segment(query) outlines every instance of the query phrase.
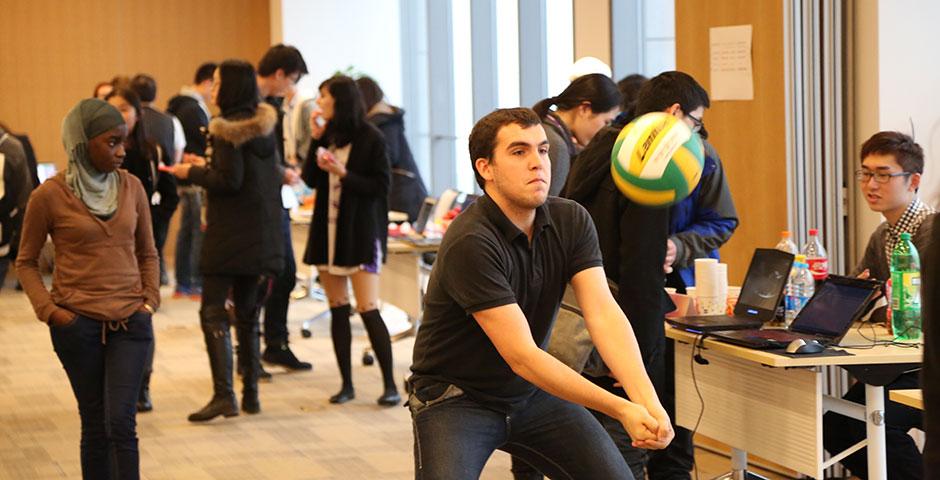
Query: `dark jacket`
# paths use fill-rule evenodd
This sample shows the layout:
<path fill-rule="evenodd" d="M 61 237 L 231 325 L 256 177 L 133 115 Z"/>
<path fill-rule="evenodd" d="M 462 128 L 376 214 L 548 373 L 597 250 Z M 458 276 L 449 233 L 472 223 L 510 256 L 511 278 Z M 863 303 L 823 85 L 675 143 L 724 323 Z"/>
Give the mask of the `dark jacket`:
<path fill-rule="evenodd" d="M 676 245 L 677 250 L 674 265 L 675 271 L 670 277 L 669 285 L 679 288 L 694 286 L 694 259 L 699 258 L 718 258 L 718 248 L 730 239 L 739 222 L 731 194 L 720 159 L 716 151 L 709 142 L 704 141 L 705 151 L 705 162 L 700 182 L 690 195 L 672 207 L 671 213 L 670 237 Z"/>
<path fill-rule="evenodd" d="M 147 106 L 142 109 L 141 121 L 145 128 L 147 139 L 156 144 L 164 151 L 166 159 L 164 163 L 171 166 L 174 162 L 175 144 L 175 134 L 173 121 L 170 115 L 159 111 L 149 106 Z"/>
<path fill-rule="evenodd" d="M 925 257 L 931 259 L 931 262 L 922 262 L 923 276 L 923 291 L 921 296 L 923 300 L 924 356 L 921 383 L 923 390 L 925 409 L 923 427 L 926 434 L 926 443 L 923 453 L 925 472 L 940 472 L 940 260 L 940 228 L 934 228 L 932 232 L 932 240 Z M 929 474 L 923 478 L 930 478 Z"/>
<path fill-rule="evenodd" d="M 208 197 L 206 217 L 207 226 L 201 252 L 200 269 L 203 275 L 272 275 L 280 272 L 285 264 L 281 228 L 282 214 L 280 193 L 281 179 L 277 171 L 278 159 L 273 132 L 277 117 L 273 108 L 261 102 L 255 112 L 243 112 L 213 119 L 209 126 L 211 158 L 208 166 L 191 168 L 189 177 L 193 184 L 204 187 Z"/>
<path fill-rule="evenodd" d="M 669 222 L 669 210 L 665 208 L 650 208 L 631 202 L 615 186 L 610 172 L 611 152 L 619 131 L 619 127 L 604 127 L 579 155 L 570 172 L 562 195 L 583 205 L 591 215 L 596 227 L 606 275 L 619 286 L 617 301 L 630 321 L 646 365 L 656 355 L 662 355 L 661 348 L 665 333 L 663 319 L 671 304 L 664 290 L 665 276 L 663 266 L 665 259 Z"/>
<path fill-rule="evenodd" d="M 3 194 L 0 198 L 0 257 L 15 258 L 26 205 L 33 188 L 33 184 L 29 170 L 27 156 L 21 143 L 13 134 L 5 131 L 0 126 L 0 154 L 4 155 L 4 160 L 0 167 L 0 179 L 3 183 Z"/>
<path fill-rule="evenodd" d="M 350 267 L 373 262 L 375 255 L 375 242 L 379 239 L 384 259 L 387 251 L 388 195 L 390 180 L 390 166 L 383 137 L 379 130 L 367 121 L 354 136 L 346 166 L 347 174 L 342 180 L 342 185 L 333 265 Z M 316 157 L 318 148 L 325 145 L 314 139 L 300 177 L 317 192 L 314 209 L 314 213 L 303 262 L 310 265 L 322 265 L 327 263 L 328 241 L 327 230 L 328 226 L 329 174 L 318 167 Z"/>
<path fill-rule="evenodd" d="M 385 139 L 391 170 L 391 183 L 388 202 L 390 210 L 403 212 L 407 213 L 411 222 L 416 220 L 421 206 L 427 195 L 427 191 L 404 134 L 403 110 L 393 106 L 393 113 L 379 113 L 369 117 L 369 121 L 373 123 L 382 133 Z"/>
<path fill-rule="evenodd" d="M 200 105 L 200 101 L 187 93 L 181 93 L 170 99 L 167 109 L 167 113 L 174 115 L 181 123 L 186 141 L 184 152 L 201 156 L 206 156 L 208 126 L 210 118 Z M 178 180 L 179 185 L 186 186 L 192 183 L 188 180 Z"/>
<path fill-rule="evenodd" d="M 187 94 L 179 94 L 170 99 L 167 109 L 167 112 L 177 117 L 182 125 L 186 142 L 185 152 L 205 157 L 207 148 L 206 133 L 210 119 L 200 105 L 198 100 Z"/>

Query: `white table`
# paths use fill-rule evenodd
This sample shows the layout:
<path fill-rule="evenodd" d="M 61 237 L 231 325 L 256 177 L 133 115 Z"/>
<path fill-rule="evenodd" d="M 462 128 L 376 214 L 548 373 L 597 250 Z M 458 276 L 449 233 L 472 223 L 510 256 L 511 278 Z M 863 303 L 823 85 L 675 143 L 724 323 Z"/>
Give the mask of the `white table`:
<path fill-rule="evenodd" d="M 867 445 L 869 479 L 887 479 L 884 416 L 884 389 L 880 386 L 865 384 L 866 402 L 865 407 L 823 394 L 823 366 L 875 365 L 921 363 L 923 347 L 877 346 L 866 350 L 850 349 L 852 356 L 790 357 L 736 346 L 709 339 L 704 340 L 702 354 L 709 364 L 703 365 L 692 362 L 693 350 L 697 350 L 698 335 L 667 326 L 666 335 L 676 341 L 676 423 L 691 430 L 695 427 L 701 409 L 696 384 L 706 406 L 697 432 L 733 447 L 733 478 L 748 478 L 746 455 L 751 453 L 814 478 L 823 478 L 824 469 Z M 828 460 L 824 460 L 822 416 L 827 409 L 867 422 L 867 439 Z M 855 345 L 869 343 L 853 329 L 842 343 Z M 887 331 L 881 328 L 877 339 L 889 339 Z"/>

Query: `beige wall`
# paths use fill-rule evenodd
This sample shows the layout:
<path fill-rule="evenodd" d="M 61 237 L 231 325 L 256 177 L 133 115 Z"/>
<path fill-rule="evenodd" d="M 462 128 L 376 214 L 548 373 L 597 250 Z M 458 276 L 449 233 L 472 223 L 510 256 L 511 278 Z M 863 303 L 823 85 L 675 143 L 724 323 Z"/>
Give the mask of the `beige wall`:
<path fill-rule="evenodd" d="M 609 65 L 611 64 L 610 0 L 573 0 L 574 29 L 574 54 L 576 59 L 586 56 L 593 56 L 603 61 Z"/>
<path fill-rule="evenodd" d="M 706 89 L 710 89 L 709 50 L 709 27 L 750 24 L 753 28 L 754 101 L 713 101 L 704 118 L 712 142 L 721 156 L 740 219 L 740 225 L 731 239 L 721 250 L 721 257 L 729 266 L 729 281 L 738 285 L 742 280 L 755 247 L 773 247 L 787 223 L 786 190 L 786 149 L 784 133 L 785 107 L 782 0 L 727 0 L 720 2 L 702 2 L 698 0 L 676 0 L 676 69 L 692 74 Z"/>
<path fill-rule="evenodd" d="M 237 57 L 256 63 L 270 44 L 269 0 L 167 0 L 156 2 L 141 0 L 77 0 L 73 1 L 41 0 L 30 1 L 0 0 L 0 14 L 4 20 L 0 36 L 0 119 L 15 131 L 28 133 L 40 162 L 55 162 L 61 171 L 67 161 L 61 144 L 60 127 L 65 114 L 82 98 L 91 96 L 94 85 L 117 74 L 131 75 L 142 72 L 151 74 L 158 82 L 157 106 L 164 108 L 168 99 L 182 86 L 192 82 L 194 72 L 201 62 Z M 175 217 L 165 251 L 171 269 L 174 252 L 176 222 Z"/>
<path fill-rule="evenodd" d="M 857 161 L 861 146 L 873 132 L 880 130 L 879 85 L 878 0 L 861 0 L 854 3 L 853 18 L 854 27 L 851 31 L 852 50 L 850 54 L 853 62 L 852 89 L 853 108 L 852 115 L 848 120 L 853 122 L 854 143 L 851 157 L 846 159 L 847 163 L 853 164 Z M 870 210 L 859 192 L 859 184 L 850 177 L 847 183 L 849 190 L 848 200 L 850 220 L 850 225 L 854 225 L 850 238 L 851 242 L 848 246 L 848 266 L 852 267 L 863 256 L 870 234 L 883 220 L 882 216 Z M 854 165 L 849 171 L 855 170 Z"/>
<path fill-rule="evenodd" d="M 40 162 L 55 162 L 61 167 L 66 163 L 60 137 L 61 121 L 69 109 L 81 98 L 90 96 L 94 85 L 117 74 L 151 73 L 158 82 L 157 105 L 162 107 L 181 85 L 191 82 L 196 67 L 203 61 L 240 57 L 256 63 L 270 43 L 269 0 L 168 0 L 157 2 L 141 0 L 78 0 L 74 1 L 40 0 L 28 1 L 0 0 L 0 12 L 4 20 L 0 40 L 0 119 L 16 131 L 29 133 Z"/>

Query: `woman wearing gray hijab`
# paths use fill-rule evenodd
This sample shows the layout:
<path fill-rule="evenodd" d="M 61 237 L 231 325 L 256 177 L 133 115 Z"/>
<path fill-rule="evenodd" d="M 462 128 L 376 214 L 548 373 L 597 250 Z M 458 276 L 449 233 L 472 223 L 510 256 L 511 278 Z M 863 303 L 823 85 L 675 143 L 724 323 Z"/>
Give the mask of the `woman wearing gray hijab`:
<path fill-rule="evenodd" d="M 158 260 L 152 233 L 149 202 L 139 179 L 118 168 L 125 157 L 124 142 L 128 130 L 121 115 L 114 107 L 98 99 L 84 99 L 70 111 L 63 122 L 62 135 L 69 162 L 66 171 L 46 181 L 31 194 L 25 215 L 16 269 L 38 318 L 49 326 L 53 347 L 65 370 L 78 403 L 82 428 L 80 457 L 84 479 L 139 479 L 139 458 L 136 431 L 136 403 L 146 358 L 153 340 L 152 315 L 159 304 Z M 48 234 L 55 245 L 55 267 L 51 292 L 44 286 L 37 259 Z"/>

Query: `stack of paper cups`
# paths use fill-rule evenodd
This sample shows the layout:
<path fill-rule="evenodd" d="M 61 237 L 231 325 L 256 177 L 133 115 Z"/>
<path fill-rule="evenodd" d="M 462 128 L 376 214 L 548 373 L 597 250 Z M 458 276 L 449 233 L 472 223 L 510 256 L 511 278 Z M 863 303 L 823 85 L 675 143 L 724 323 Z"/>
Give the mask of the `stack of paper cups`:
<path fill-rule="evenodd" d="M 725 313 L 728 293 L 727 264 L 718 263 L 716 259 L 695 259 L 696 296 L 699 313 L 703 315 L 720 315 Z"/>

